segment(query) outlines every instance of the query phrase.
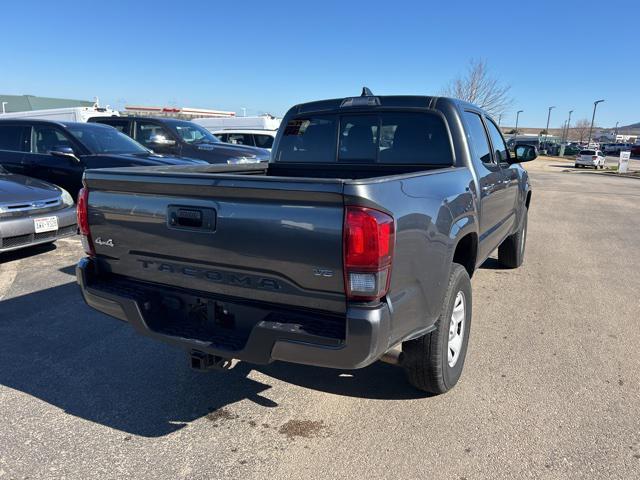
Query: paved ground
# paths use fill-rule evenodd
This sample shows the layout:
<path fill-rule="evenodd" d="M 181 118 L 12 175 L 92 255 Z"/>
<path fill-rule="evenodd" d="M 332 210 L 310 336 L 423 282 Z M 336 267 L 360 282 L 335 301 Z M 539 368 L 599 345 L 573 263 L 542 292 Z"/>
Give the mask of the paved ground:
<path fill-rule="evenodd" d="M 309 478 L 489 478 L 640 478 L 640 358 L 639 299 L 640 181 L 565 172 L 554 161 L 538 160 L 529 165 L 534 186 L 526 261 L 519 271 L 500 270 L 491 259 L 474 277 L 474 321 L 469 355 L 461 383 L 449 394 L 427 398 L 409 387 L 398 369 L 381 363 L 352 373 L 279 364 L 257 369 L 243 363 L 227 374 L 198 374 L 190 371 L 182 352 L 135 335 L 128 326 L 94 312 L 82 304 L 74 282 L 73 265 L 81 255 L 79 241 L 62 240 L 56 249 L 44 248 L 2 257 L 0 267 L 0 478 L 151 478 L 155 479 L 254 478 L 292 479 Z"/>

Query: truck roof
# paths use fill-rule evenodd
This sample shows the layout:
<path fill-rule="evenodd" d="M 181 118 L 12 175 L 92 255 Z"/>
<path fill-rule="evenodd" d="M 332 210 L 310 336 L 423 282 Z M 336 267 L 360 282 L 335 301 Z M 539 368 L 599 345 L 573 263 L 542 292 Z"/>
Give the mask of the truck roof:
<path fill-rule="evenodd" d="M 479 109 L 479 107 L 464 101 L 447 97 L 429 96 L 403 95 L 377 96 L 379 95 L 360 95 L 362 96 L 329 99 L 299 104 L 291 108 L 289 111 L 298 114 L 311 112 L 334 111 L 347 107 L 374 108 L 378 107 L 405 108 L 434 108 L 437 103 L 447 103 Z"/>

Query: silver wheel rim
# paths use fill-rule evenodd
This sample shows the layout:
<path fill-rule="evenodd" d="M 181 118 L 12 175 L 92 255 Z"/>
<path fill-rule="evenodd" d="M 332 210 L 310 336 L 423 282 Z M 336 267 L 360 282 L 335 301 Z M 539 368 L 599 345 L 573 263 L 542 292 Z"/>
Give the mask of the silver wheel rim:
<path fill-rule="evenodd" d="M 448 346 L 448 363 L 449 367 L 454 367 L 459 359 L 463 343 L 464 335 L 466 308 L 465 301 L 465 297 L 462 291 L 459 291 L 456 296 L 454 303 L 454 307 L 452 312 L 450 324 Z"/>

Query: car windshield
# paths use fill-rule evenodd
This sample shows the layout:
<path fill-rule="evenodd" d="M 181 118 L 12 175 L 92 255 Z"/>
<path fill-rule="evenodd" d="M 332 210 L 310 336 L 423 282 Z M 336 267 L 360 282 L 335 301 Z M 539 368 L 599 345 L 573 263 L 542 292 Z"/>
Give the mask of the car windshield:
<path fill-rule="evenodd" d="M 131 138 L 112 127 L 87 123 L 87 124 L 72 124 L 67 125 L 68 132 L 84 145 L 92 154 L 128 154 L 149 153 L 149 150 L 144 147 Z"/>
<path fill-rule="evenodd" d="M 173 125 L 173 128 L 183 141 L 187 143 L 220 143 L 220 140 L 203 127 L 187 122 L 182 123 L 177 123 Z"/>

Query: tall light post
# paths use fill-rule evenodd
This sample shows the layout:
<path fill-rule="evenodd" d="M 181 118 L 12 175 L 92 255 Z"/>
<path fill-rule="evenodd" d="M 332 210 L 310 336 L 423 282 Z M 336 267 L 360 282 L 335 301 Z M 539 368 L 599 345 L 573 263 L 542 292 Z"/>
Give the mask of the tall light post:
<path fill-rule="evenodd" d="M 545 132 L 545 140 L 544 142 L 545 146 L 545 150 L 547 150 L 548 146 L 547 141 L 549 124 L 550 122 L 550 118 L 551 110 L 555 108 L 555 106 L 552 106 L 548 107 L 548 115 L 546 127 Z"/>
<path fill-rule="evenodd" d="M 594 102 L 594 107 L 593 111 L 591 124 L 590 127 L 588 141 L 588 145 L 591 144 L 592 134 L 596 110 L 598 104 L 603 102 L 606 100 L 602 99 Z"/>
<path fill-rule="evenodd" d="M 519 114 L 523 112 L 523 110 L 519 110 L 518 112 L 517 110 L 516 121 L 514 139 L 514 149 L 516 145 L 516 143 L 518 132 L 518 128 Z"/>
<path fill-rule="evenodd" d="M 5 108 L 8 102 L 7 101 L 3 101 L 2 104 L 2 112 L 3 114 L 6 113 L 6 109 Z"/>
<path fill-rule="evenodd" d="M 571 116 L 573 112 L 573 110 L 570 110 L 567 122 L 566 130 L 565 141 L 568 141 L 568 139 L 570 124 Z"/>
<path fill-rule="evenodd" d="M 618 129 L 619 121 L 616 122 L 615 131 L 615 135 L 614 142 L 617 143 L 618 131 Z"/>
<path fill-rule="evenodd" d="M 500 127 L 501 123 L 502 114 L 499 114 L 498 119 L 498 127 Z"/>

